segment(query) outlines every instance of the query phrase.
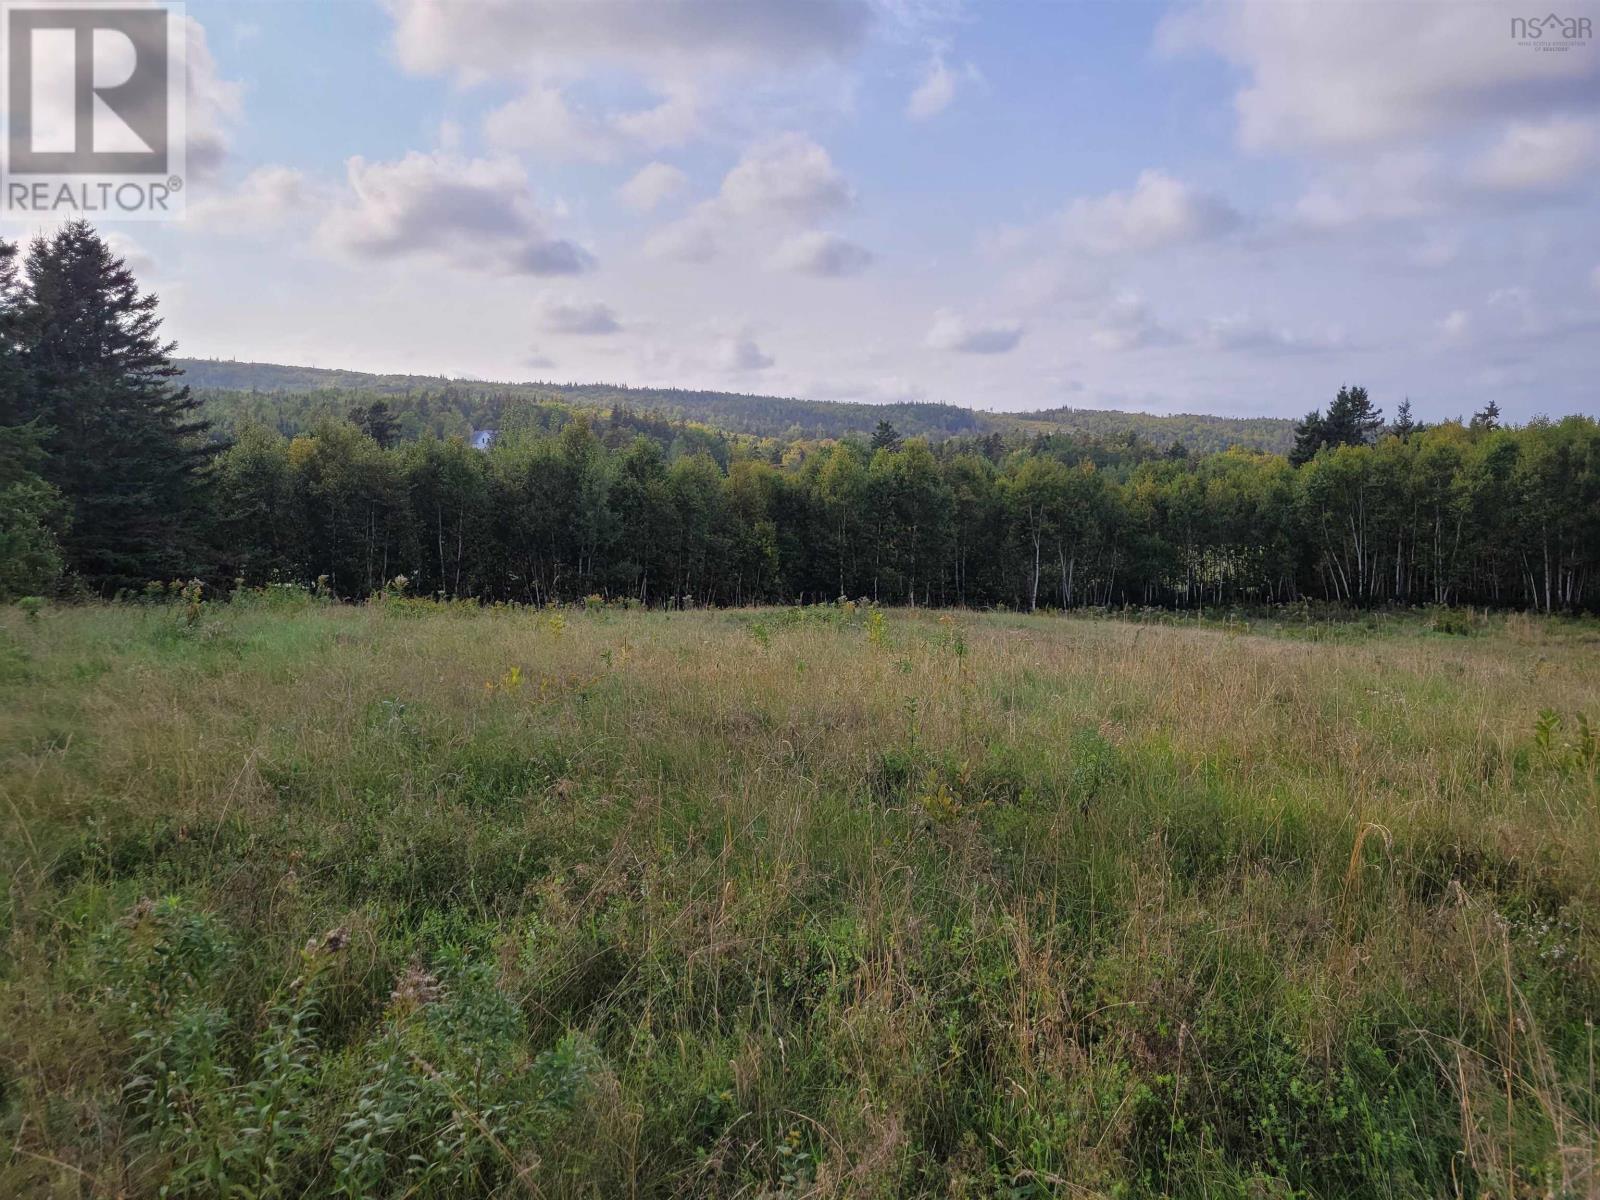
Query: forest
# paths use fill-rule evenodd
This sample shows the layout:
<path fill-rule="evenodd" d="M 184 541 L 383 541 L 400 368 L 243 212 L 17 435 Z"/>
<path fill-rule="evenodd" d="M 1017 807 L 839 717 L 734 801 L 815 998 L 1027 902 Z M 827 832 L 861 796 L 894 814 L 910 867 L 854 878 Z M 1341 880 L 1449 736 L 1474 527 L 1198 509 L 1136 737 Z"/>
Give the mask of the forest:
<path fill-rule="evenodd" d="M 932 438 L 996 433 L 1071 434 L 1113 439 L 1135 437 L 1166 448 L 1176 442 L 1195 452 L 1211 452 L 1235 446 L 1286 453 L 1293 440 L 1294 423 L 1286 419 L 1063 408 L 1032 412 L 984 412 L 945 403 L 821 401 L 776 396 L 589 383 L 502 383 L 188 358 L 175 360 L 204 405 L 207 417 L 228 431 L 253 420 L 291 435 L 305 430 L 321 416 L 343 417 L 355 407 L 381 398 L 397 417 L 407 437 L 430 432 L 442 437 L 519 422 L 527 413 L 555 407 L 600 412 L 620 410 L 757 437 L 824 438 L 871 434 L 879 420 L 888 420 L 904 435 Z"/>
<path fill-rule="evenodd" d="M 1207 454 L 1138 437 L 992 430 L 931 438 L 904 435 L 886 411 L 870 436 L 757 436 L 631 410 L 576 407 L 553 397 L 501 422 L 501 435 L 487 451 L 417 426 L 406 397 L 368 397 L 289 432 L 256 419 L 218 430 L 187 385 L 160 336 L 156 302 L 88 225 L 74 224 L 20 252 L 4 246 L 0 426 L 0 593 L 135 594 L 154 581 L 197 578 L 218 589 L 283 582 L 354 600 L 385 591 L 543 605 L 593 597 L 670 607 L 866 599 L 887 604 L 1038 608 L 1153 606 L 1192 608 L 1298 603 L 1480 605 L 1556 612 L 1596 608 L 1595 572 L 1600 549 L 1600 424 L 1583 415 L 1506 427 L 1494 403 L 1468 420 L 1421 426 L 1403 401 L 1389 421 L 1362 387 L 1347 387 L 1300 422 L 1287 455 L 1235 447 Z"/>

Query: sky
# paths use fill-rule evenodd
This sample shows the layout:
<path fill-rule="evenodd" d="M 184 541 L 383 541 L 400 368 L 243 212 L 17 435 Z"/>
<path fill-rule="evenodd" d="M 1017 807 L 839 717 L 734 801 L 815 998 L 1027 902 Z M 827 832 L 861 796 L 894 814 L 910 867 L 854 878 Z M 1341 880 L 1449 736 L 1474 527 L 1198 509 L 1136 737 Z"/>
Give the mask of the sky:
<path fill-rule="evenodd" d="M 928 0 L 190 0 L 189 205 L 185 221 L 103 226 L 151 290 L 183 355 L 490 379 L 607 382 L 871 401 L 927 400 L 1000 410 L 1076 407 L 1296 417 L 1358 383 L 1388 412 L 1405 396 L 1424 420 L 1468 414 L 1494 398 L 1510 420 L 1600 410 L 1600 42 L 1591 36 L 1559 52 L 1519 42 L 1510 25 L 1525 7 L 1446 0 L 1118 3 Z M 1600 4 L 1561 2 L 1559 14 L 1600 20 Z M 9 220 L 6 237 L 38 232 Z"/>

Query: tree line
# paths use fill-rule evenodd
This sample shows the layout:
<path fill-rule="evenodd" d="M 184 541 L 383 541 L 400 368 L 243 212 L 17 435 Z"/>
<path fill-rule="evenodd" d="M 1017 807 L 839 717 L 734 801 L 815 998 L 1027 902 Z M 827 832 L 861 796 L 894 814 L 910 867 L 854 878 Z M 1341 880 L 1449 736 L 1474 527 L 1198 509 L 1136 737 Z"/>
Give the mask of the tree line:
<path fill-rule="evenodd" d="M 6 247 L 1 358 L 7 408 L 0 415 L 0 591 L 74 586 L 105 594 L 191 573 L 219 584 L 299 583 L 354 600 L 399 585 L 416 594 L 546 604 L 596 595 L 654 605 L 781 603 L 864 597 L 893 604 L 1041 607 L 1254 605 L 1310 598 L 1348 604 L 1477 604 L 1565 611 L 1597 608 L 1593 579 L 1600 554 L 1600 425 L 1587 416 L 1503 428 L 1495 410 L 1424 429 L 1403 408 L 1387 423 L 1363 389 L 1349 388 L 1300 423 L 1290 456 L 1235 448 L 1211 455 L 1065 436 L 905 438 L 885 419 L 870 439 L 684 438 L 683 427 L 564 409 L 506 432 L 485 452 L 456 437 L 404 438 L 375 401 L 292 434 L 247 422 L 226 442 L 207 431 L 158 338 L 154 304 L 86 225 L 34 242 L 22 271 Z"/>
<path fill-rule="evenodd" d="M 200 359 L 179 359 L 187 380 L 206 403 L 206 416 L 229 430 L 251 419 L 291 434 L 306 431 L 319 416 L 344 416 L 348 408 L 376 399 L 384 401 L 410 436 L 431 430 L 440 437 L 500 426 L 534 409 L 619 409 L 674 423 L 704 426 L 726 433 L 791 440 L 836 438 L 870 430 L 879 418 L 889 419 L 903 434 L 939 441 L 950 437 L 1046 433 L 1119 441 L 1131 435 L 1164 447 L 1178 441 L 1194 452 L 1212 452 L 1236 445 L 1284 453 L 1292 443 L 1294 422 L 1279 418 L 1147 413 L 1065 407 L 1025 413 L 983 412 L 944 403 L 831 401 L 682 389 L 629 387 L 615 384 L 508 383 Z"/>

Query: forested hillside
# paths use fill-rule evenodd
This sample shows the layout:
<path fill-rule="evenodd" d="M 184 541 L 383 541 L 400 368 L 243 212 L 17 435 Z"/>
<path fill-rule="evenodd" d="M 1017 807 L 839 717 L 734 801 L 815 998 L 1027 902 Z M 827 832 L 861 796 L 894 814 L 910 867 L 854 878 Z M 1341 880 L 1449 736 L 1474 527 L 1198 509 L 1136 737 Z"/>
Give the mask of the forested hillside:
<path fill-rule="evenodd" d="M 32 244 L 19 271 L 13 247 L 0 246 L 0 489 L 0 591 L 125 592 L 175 578 L 305 585 L 347 599 L 386 590 L 542 604 L 596 596 L 659 605 L 782 603 L 865 597 L 887 603 L 1008 607 L 1256 604 L 1315 599 L 1348 604 L 1470 603 L 1551 611 L 1594 608 L 1600 552 L 1600 425 L 1587 416 L 1504 429 L 1493 404 L 1467 422 L 1422 428 L 1402 401 L 1390 420 L 1363 387 L 1347 387 L 1296 425 L 1288 455 L 1237 447 L 1206 455 L 1130 432 L 1088 435 L 1051 426 L 984 428 L 986 418 L 954 408 L 845 406 L 695 393 L 522 388 L 384 378 L 330 374 L 320 392 L 189 392 L 160 337 L 154 301 L 89 226 L 78 222 Z M 697 397 L 709 404 L 794 405 L 837 421 L 830 436 L 732 431 L 686 417 Z M 501 431 L 491 446 L 473 447 L 462 435 L 487 426 Z M 206 426 L 228 396 L 237 407 L 225 429 Z M 850 426 L 857 407 L 873 419 L 870 438 Z M 661 396 L 688 398 L 680 411 L 648 407 Z M 953 412 L 973 428 L 936 424 Z"/>
<path fill-rule="evenodd" d="M 1293 442 L 1293 422 L 1276 418 L 1238 418 L 1063 408 L 1031 413 L 986 413 L 947 404 L 919 403 L 870 404 L 677 389 L 635 388 L 609 384 L 503 383 L 409 375 L 380 375 L 340 370 L 201 359 L 178 359 L 187 380 L 205 402 L 209 418 L 223 427 L 237 427 L 247 417 L 290 435 L 309 427 L 318 416 L 344 417 L 354 407 L 382 398 L 411 435 L 427 429 L 444 436 L 527 421 L 529 412 L 554 403 L 586 409 L 617 409 L 759 437 L 828 438 L 870 433 L 881 419 L 891 422 L 903 435 L 939 439 L 961 435 L 1068 432 L 1113 439 L 1133 434 L 1163 449 L 1176 442 L 1195 452 L 1212 452 L 1234 446 L 1285 453 Z"/>

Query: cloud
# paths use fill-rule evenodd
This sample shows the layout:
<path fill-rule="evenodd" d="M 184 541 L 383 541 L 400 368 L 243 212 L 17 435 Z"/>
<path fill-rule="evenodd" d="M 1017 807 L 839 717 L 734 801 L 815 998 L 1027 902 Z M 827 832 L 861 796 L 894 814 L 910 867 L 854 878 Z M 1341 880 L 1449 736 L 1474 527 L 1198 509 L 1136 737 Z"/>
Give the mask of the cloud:
<path fill-rule="evenodd" d="M 611 117 L 610 124 L 618 135 L 640 145 L 655 149 L 682 145 L 701 132 L 700 103 L 691 87 L 682 83 L 668 88 L 658 103 L 648 108 L 625 111 Z"/>
<path fill-rule="evenodd" d="M 1441 341 L 1451 344 L 1457 344 L 1464 340 L 1471 327 L 1470 313 L 1463 309 L 1454 309 L 1436 324 Z"/>
<path fill-rule="evenodd" d="M 772 216 L 803 221 L 826 217 L 852 205 L 854 197 L 852 189 L 834 165 L 826 150 L 804 135 L 789 132 L 751 147 L 723 180 L 719 200 L 733 213 L 749 216 Z"/>
<path fill-rule="evenodd" d="M 186 34 L 185 57 L 187 102 L 185 112 L 186 138 L 185 168 L 191 173 L 203 177 L 214 174 L 221 166 L 228 153 L 229 131 L 241 114 L 243 90 L 242 84 L 222 79 L 210 51 L 205 28 L 191 16 L 183 19 Z"/>
<path fill-rule="evenodd" d="M 1157 320 L 1142 297 L 1133 293 L 1123 293 L 1112 300 L 1101 313 L 1089 340 L 1100 349 L 1119 352 L 1178 344 L 1183 340 L 1178 334 Z"/>
<path fill-rule="evenodd" d="M 818 231 L 810 231 L 792 236 L 780 244 L 768 261 L 771 268 L 824 277 L 839 277 L 857 274 L 871 264 L 874 256 L 864 248 L 835 233 Z"/>
<path fill-rule="evenodd" d="M 687 215 L 653 233 L 645 243 L 645 252 L 654 257 L 701 263 L 717 258 L 728 240 L 758 230 L 770 237 L 770 226 L 803 226 L 853 205 L 854 191 L 823 148 L 802 134 L 789 133 L 759 143 L 749 148 L 723 179 L 718 195 L 695 206 Z M 836 253 L 837 264 L 845 259 Z"/>
<path fill-rule="evenodd" d="M 1214 350 L 1246 353 L 1271 356 L 1320 353 L 1341 349 L 1344 345 L 1344 336 L 1336 330 L 1324 336 L 1303 334 L 1255 320 L 1246 315 L 1215 317 L 1208 322 L 1199 339 L 1200 344 Z"/>
<path fill-rule="evenodd" d="M 508 159 L 465 159 L 448 154 L 411 152 L 396 162 L 370 162 L 358 156 L 347 161 L 350 200 L 330 213 L 318 232 L 325 244 L 357 257 L 377 260 L 421 256 L 435 257 L 463 270 L 516 275 L 571 275 L 592 268 L 594 258 L 577 243 L 550 235 L 521 166 Z"/>
<path fill-rule="evenodd" d="M 710 71 L 748 70 L 848 57 L 860 47 L 874 19 L 870 0 L 715 0 L 484 0 L 466 6 L 450 0 L 386 0 L 396 25 L 394 39 L 398 59 L 406 69 L 420 73 L 505 74 L 518 76 L 569 71 L 575 63 L 685 75 Z"/>
<path fill-rule="evenodd" d="M 1506 6 L 1411 3 L 1351 6 L 1318 0 L 1200 0 L 1164 17 L 1157 35 L 1157 48 L 1169 53 L 1210 52 L 1242 69 L 1248 80 L 1234 96 L 1239 140 L 1246 148 L 1288 150 L 1366 146 L 1429 137 L 1449 128 L 1563 106 L 1596 104 L 1600 56 L 1582 51 L 1549 55 L 1515 43 L 1510 33 Z"/>
<path fill-rule="evenodd" d="M 127 234 L 114 229 L 101 233 L 102 237 L 111 253 L 118 258 L 139 278 L 146 281 L 158 274 L 158 265 L 153 257 L 145 247 Z"/>
<path fill-rule="evenodd" d="M 774 365 L 775 359 L 760 348 L 754 340 L 746 335 L 723 339 L 716 347 L 715 362 L 720 369 L 730 372 L 750 372 L 764 370 Z"/>
<path fill-rule="evenodd" d="M 533 85 L 512 101 L 490 113 L 484 121 L 485 133 L 491 143 L 501 148 L 539 152 L 548 156 L 606 162 L 615 155 L 616 147 L 602 121 L 571 108 L 562 90 L 554 85 Z"/>
<path fill-rule="evenodd" d="M 1291 222 L 1305 231 L 1330 232 L 1369 223 L 1405 220 L 1431 215 L 1444 206 L 1447 197 L 1456 194 L 1437 155 L 1427 151 L 1400 150 L 1383 152 L 1361 163 L 1348 163 L 1319 175 L 1294 206 Z"/>
<path fill-rule="evenodd" d="M 649 236 L 644 244 L 644 252 L 651 257 L 690 263 L 706 263 L 717 257 L 720 247 L 718 236 L 719 225 L 715 204 L 708 203 L 698 206 L 686 216 L 658 229 Z"/>
<path fill-rule="evenodd" d="M 909 119 L 920 121 L 927 120 L 945 111 L 955 99 L 959 88 L 966 83 L 982 83 L 983 77 L 973 64 L 967 63 L 954 70 L 947 61 L 944 47 L 937 47 L 927 63 L 922 77 L 908 98 L 904 112 Z"/>
<path fill-rule="evenodd" d="M 541 309 L 541 321 L 543 328 L 549 332 L 590 336 L 607 335 L 619 332 L 622 328 L 612 309 L 603 302 L 549 301 Z"/>
<path fill-rule="evenodd" d="M 1600 294 L 1600 264 L 1597 264 L 1591 273 L 1590 278 L 1590 282 L 1593 289 Z"/>
<path fill-rule="evenodd" d="M 185 219 L 195 227 L 229 233 L 255 232 L 273 228 L 305 214 L 321 197 L 321 190 L 298 169 L 282 165 L 267 165 L 253 170 L 232 188 L 211 190 L 210 194 L 190 201 Z"/>
<path fill-rule="evenodd" d="M 1498 141 L 1476 164 L 1471 175 L 1482 186 L 1499 191 L 1533 191 L 1558 189 L 1573 182 L 1592 168 L 1600 151 L 1600 121 L 1558 115 L 1542 122 L 1516 122 L 1507 127 Z"/>
<path fill-rule="evenodd" d="M 660 162 L 652 162 L 641 169 L 618 189 L 618 197 L 629 207 L 640 212 L 650 212 L 677 195 L 687 186 L 687 176 L 679 168 Z"/>
<path fill-rule="evenodd" d="M 690 87 L 677 86 L 652 107 L 600 115 L 571 105 L 564 90 L 555 84 L 533 83 L 517 98 L 489 113 L 484 122 L 485 135 L 493 145 L 503 149 L 537 152 L 546 157 L 606 163 L 629 153 L 657 150 L 682 145 L 699 131 L 699 107 Z"/>
<path fill-rule="evenodd" d="M 906 108 L 906 115 L 915 120 L 926 120 L 944 111 L 954 99 L 956 91 L 956 76 L 948 67 L 942 55 L 934 57 L 929 63 L 924 77 L 909 97 Z"/>
<path fill-rule="evenodd" d="M 1553 307 L 1523 285 L 1512 285 L 1492 290 L 1476 310 L 1456 309 L 1436 324 L 1440 346 L 1460 345 L 1476 350 L 1491 347 L 1502 349 L 1538 345 L 1547 347 L 1562 342 L 1585 347 L 1591 345 L 1600 329 L 1600 315 L 1592 305 Z"/>
<path fill-rule="evenodd" d="M 1435 231 L 1424 235 L 1423 239 L 1411 249 L 1407 257 L 1414 266 L 1432 270 L 1443 268 L 1455 262 L 1459 256 L 1461 248 L 1461 239 L 1458 234 Z"/>
<path fill-rule="evenodd" d="M 1221 198 L 1200 191 L 1156 169 L 1143 170 L 1131 191 L 1109 193 L 1100 197 L 1075 199 L 1062 214 L 1059 222 L 1069 244 L 1099 255 L 1144 251 L 1217 237 L 1239 226 L 1242 217 Z"/>
<path fill-rule="evenodd" d="M 938 312 L 924 342 L 932 349 L 973 354 L 1007 354 L 1016 347 L 1023 335 L 1024 329 L 1020 322 L 1007 320 L 976 322 L 947 309 Z"/>

